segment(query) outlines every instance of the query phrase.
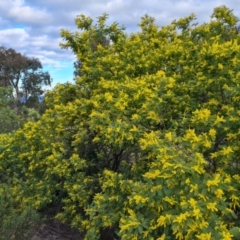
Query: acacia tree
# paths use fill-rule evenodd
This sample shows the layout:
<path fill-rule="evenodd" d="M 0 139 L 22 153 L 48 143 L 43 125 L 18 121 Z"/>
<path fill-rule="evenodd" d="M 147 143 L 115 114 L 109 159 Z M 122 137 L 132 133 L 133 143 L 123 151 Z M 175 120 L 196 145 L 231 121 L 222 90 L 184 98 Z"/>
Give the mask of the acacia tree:
<path fill-rule="evenodd" d="M 31 58 L 21 54 L 17 52 L 11 48 L 8 49 L 2 46 L 0 49 L 0 86 L 9 86 L 13 88 L 17 101 L 21 97 L 25 97 L 26 99 L 30 96 L 36 96 L 43 93 L 43 86 L 51 85 L 51 79 L 49 73 L 41 71 L 42 65 L 38 58 Z"/>
<path fill-rule="evenodd" d="M 98 31 L 93 31 L 90 38 L 89 45 L 90 48 L 92 52 L 96 52 L 98 48 L 98 46 L 102 46 L 102 47 L 106 48 L 110 46 L 110 37 L 108 36 L 109 32 L 110 31 L 106 31 L 106 29 L 98 29 Z M 73 67 L 74 65 L 74 80 L 75 80 L 82 75 L 81 70 L 82 65 L 81 60 L 78 59 L 78 60 L 74 62 Z M 103 17 L 106 17 L 108 15 L 103 15 Z"/>
<path fill-rule="evenodd" d="M 240 63 L 240 37 L 236 30 L 237 19 L 227 7 L 222 6 L 215 9 L 209 22 L 201 25 L 193 25 L 194 15 L 174 21 L 170 25 L 159 28 L 152 17 L 144 16 L 140 24 L 141 31 L 127 36 L 117 24 L 106 26 L 106 15 L 99 18 L 97 24 L 93 26 L 93 20 L 82 15 L 76 18 L 76 23 L 81 31 L 73 33 L 63 29 L 62 34 L 65 41 L 61 46 L 71 48 L 81 62 L 81 76 L 77 78 L 76 84 L 57 85 L 46 97 L 47 111 L 37 123 L 29 122 L 11 137 L 1 136 L 0 157 L 5 160 L 0 162 L 0 168 L 4 169 L 5 179 L 14 178 L 15 194 L 21 193 L 22 202 L 40 209 L 58 203 L 60 211 L 57 217 L 84 232 L 87 240 L 104 239 L 210 239 L 238 239 L 240 235 L 239 227 L 240 191 L 239 183 L 240 179 L 240 125 L 239 121 Z M 105 32 L 112 42 L 107 48 L 98 43 L 95 51 L 90 47 L 94 34 L 100 31 Z"/>

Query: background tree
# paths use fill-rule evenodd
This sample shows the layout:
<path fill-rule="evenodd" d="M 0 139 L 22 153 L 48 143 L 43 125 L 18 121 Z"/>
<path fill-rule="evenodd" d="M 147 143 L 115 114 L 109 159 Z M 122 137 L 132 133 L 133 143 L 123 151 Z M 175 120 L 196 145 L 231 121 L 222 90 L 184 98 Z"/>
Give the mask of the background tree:
<path fill-rule="evenodd" d="M 12 101 L 12 89 L 9 87 L 0 87 L 0 134 L 10 132 L 17 129 L 20 125 L 21 127 L 21 122 L 20 118 L 16 114 L 9 106 L 11 101 Z"/>
<path fill-rule="evenodd" d="M 74 76 L 74 77 L 75 82 L 77 78 L 81 76 L 81 69 L 82 65 L 80 60 L 76 60 L 73 64 L 74 70 L 73 74 Z"/>
<path fill-rule="evenodd" d="M 17 52 L 11 48 L 8 49 L 2 46 L 0 49 L 0 86 L 9 86 L 13 88 L 16 99 L 19 100 L 23 96 L 26 100 L 30 95 L 35 96 L 43 94 L 43 86 L 51 86 L 51 80 L 50 76 L 48 72 L 44 72 L 40 69 L 42 69 L 42 65 L 38 58 L 31 58 L 21 54 Z"/>

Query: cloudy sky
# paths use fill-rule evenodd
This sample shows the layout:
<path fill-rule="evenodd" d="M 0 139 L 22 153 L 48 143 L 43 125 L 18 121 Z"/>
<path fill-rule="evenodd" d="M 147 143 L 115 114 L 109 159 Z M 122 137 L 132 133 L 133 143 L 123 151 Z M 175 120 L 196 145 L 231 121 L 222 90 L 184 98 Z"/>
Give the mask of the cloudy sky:
<path fill-rule="evenodd" d="M 240 18 L 240 7 L 239 0 L 80 0 L 0 0 L 0 44 L 8 48 L 13 48 L 17 51 L 31 57 L 35 57 L 39 58 L 43 65 L 45 70 L 49 72 L 53 79 L 53 86 L 57 83 L 64 83 L 73 79 L 73 63 L 75 58 L 70 50 L 64 50 L 59 47 L 59 43 L 62 41 L 60 34 L 60 29 L 67 29 L 71 31 L 75 31 L 74 18 L 81 13 L 90 16 L 94 19 L 98 16 L 105 12 L 109 14 L 109 23 L 116 21 L 121 24 L 125 25 L 127 32 L 132 32 L 137 30 L 137 25 L 143 15 L 147 13 L 155 18 L 158 25 L 161 26 L 171 23 L 174 19 L 190 15 L 193 11 L 197 16 L 199 22 L 207 22 L 214 8 L 221 5 L 225 5 L 234 10 L 234 14 Z"/>

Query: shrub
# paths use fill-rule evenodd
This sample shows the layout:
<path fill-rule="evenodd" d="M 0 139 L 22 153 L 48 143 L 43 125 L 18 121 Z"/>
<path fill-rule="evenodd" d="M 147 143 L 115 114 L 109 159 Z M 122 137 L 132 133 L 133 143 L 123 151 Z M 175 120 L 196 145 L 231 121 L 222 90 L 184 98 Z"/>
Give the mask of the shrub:
<path fill-rule="evenodd" d="M 30 207 L 26 207 L 22 208 L 17 204 L 16 197 L 11 190 L 15 189 L 9 184 L 0 184 L 0 217 L 1 215 L 0 222 L 0 239 L 4 240 L 9 239 L 17 239 L 15 240 L 24 239 L 31 239 L 36 232 L 37 228 L 39 227 L 41 222 L 40 217 L 34 209 Z"/>

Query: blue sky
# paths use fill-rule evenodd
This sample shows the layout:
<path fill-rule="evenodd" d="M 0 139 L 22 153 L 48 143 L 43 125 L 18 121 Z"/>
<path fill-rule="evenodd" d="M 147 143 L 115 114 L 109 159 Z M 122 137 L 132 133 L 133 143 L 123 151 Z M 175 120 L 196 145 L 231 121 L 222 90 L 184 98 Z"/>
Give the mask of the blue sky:
<path fill-rule="evenodd" d="M 62 40 L 60 36 L 60 29 L 67 29 L 71 31 L 76 31 L 74 23 L 75 17 L 80 14 L 84 14 L 90 16 L 94 19 L 105 12 L 109 14 L 109 23 L 116 21 L 121 24 L 125 25 L 127 32 L 136 31 L 141 18 L 146 13 L 154 17 L 158 26 L 163 26 L 170 23 L 175 19 L 190 15 L 193 11 L 197 16 L 197 22 L 207 22 L 214 8 L 221 5 L 225 5 L 234 10 L 234 14 L 240 18 L 240 7 L 239 0 L 137 0 L 67 0 L 0 0 L 0 44 L 8 48 L 12 48 L 21 53 L 31 57 L 35 57 L 39 58 L 43 65 L 45 71 L 48 71 L 53 79 L 53 86 L 59 83 L 64 83 L 73 79 L 73 64 L 75 57 L 70 50 L 64 50 L 59 47 L 59 44 Z"/>

